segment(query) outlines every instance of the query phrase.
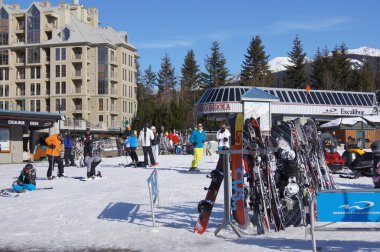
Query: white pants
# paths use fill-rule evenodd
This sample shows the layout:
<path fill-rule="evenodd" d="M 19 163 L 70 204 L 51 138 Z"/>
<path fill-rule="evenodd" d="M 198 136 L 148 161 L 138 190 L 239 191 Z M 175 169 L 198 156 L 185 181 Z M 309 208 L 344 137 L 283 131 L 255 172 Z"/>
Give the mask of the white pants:
<path fill-rule="evenodd" d="M 157 160 L 159 153 L 159 145 L 152 145 L 151 148 L 152 146 L 152 150 L 155 161 L 157 162 Z"/>

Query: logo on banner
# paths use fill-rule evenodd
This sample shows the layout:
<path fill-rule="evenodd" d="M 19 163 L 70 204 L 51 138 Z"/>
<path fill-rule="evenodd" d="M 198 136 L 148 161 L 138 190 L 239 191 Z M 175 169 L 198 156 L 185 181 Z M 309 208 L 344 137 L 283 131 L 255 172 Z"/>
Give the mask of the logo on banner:
<path fill-rule="evenodd" d="M 375 205 L 375 203 L 370 201 L 357 201 L 359 202 L 355 202 L 353 203 L 357 205 L 355 205 L 349 206 L 351 205 L 346 204 L 339 207 L 340 208 L 344 208 L 346 210 L 354 209 L 359 210 L 363 210 L 371 207 Z"/>

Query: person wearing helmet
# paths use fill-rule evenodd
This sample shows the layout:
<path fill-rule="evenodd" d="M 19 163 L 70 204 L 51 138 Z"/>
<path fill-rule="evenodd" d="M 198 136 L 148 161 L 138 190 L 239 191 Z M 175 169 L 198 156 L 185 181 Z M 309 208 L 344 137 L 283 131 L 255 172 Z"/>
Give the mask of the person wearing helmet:
<path fill-rule="evenodd" d="M 96 177 L 102 177 L 100 170 L 97 174 L 96 172 L 96 168 L 100 163 L 102 160 L 100 153 L 100 147 L 96 145 L 95 140 L 93 135 L 91 135 L 90 130 L 91 129 L 87 128 L 85 134 L 83 142 L 84 146 L 84 162 L 87 167 L 87 178 L 91 178 L 93 179 Z"/>
<path fill-rule="evenodd" d="M 36 190 L 36 172 L 32 164 L 27 164 L 22 170 L 17 180 L 13 182 L 12 186 L 14 190 L 18 193 L 23 193 L 27 191 L 31 191 Z"/>

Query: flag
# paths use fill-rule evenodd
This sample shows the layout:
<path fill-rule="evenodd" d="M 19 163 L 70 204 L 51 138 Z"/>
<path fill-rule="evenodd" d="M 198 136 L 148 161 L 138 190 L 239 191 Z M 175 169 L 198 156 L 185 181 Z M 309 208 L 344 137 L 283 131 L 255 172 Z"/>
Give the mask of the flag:
<path fill-rule="evenodd" d="M 311 89 L 310 90 L 310 85 L 308 83 L 306 86 L 306 92 L 308 92 L 309 93 Z"/>

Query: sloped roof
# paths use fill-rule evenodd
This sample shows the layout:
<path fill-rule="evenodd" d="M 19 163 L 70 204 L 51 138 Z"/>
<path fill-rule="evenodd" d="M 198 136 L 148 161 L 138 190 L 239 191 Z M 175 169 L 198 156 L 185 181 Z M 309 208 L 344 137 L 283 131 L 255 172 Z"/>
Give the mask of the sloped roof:
<path fill-rule="evenodd" d="M 247 92 L 246 91 L 242 97 L 242 101 L 247 100 L 252 100 L 259 101 L 257 100 L 268 101 L 278 101 L 279 99 L 279 98 L 255 87 L 251 87 Z"/>

